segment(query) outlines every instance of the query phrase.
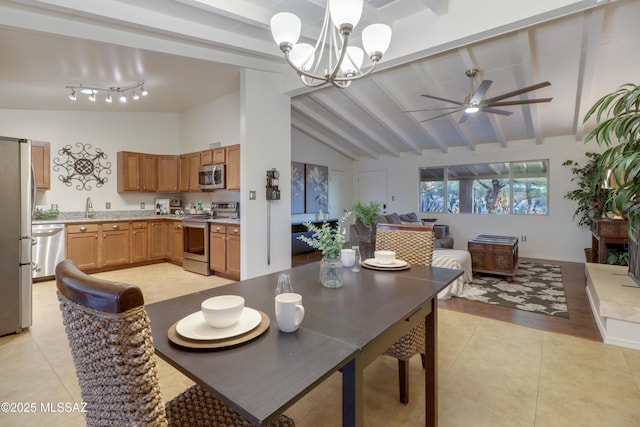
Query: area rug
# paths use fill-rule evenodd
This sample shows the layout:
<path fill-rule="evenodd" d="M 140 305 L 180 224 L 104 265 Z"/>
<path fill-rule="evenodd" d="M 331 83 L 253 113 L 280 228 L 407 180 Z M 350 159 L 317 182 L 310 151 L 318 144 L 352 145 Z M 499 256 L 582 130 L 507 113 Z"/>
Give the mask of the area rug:
<path fill-rule="evenodd" d="M 562 317 L 569 318 L 562 278 L 561 269 L 559 265 L 520 262 L 516 275 L 510 283 L 505 277 L 475 273 L 472 282 L 465 284 L 463 291 L 455 296 L 494 305 L 499 305 L 526 311 Z"/>

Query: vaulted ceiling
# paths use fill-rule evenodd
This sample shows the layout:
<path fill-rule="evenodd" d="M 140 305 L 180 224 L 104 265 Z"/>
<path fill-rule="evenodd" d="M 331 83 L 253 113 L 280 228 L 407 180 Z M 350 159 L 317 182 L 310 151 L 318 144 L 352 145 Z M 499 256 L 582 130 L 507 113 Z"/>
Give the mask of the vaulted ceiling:
<path fill-rule="evenodd" d="M 294 71 L 286 65 L 269 32 L 269 18 L 279 11 L 295 12 L 303 20 L 303 37 L 311 40 L 318 36 L 326 0 L 127 0 L 91 2 L 68 0 L 0 0 L 0 108 L 19 109 L 110 111 L 183 111 L 238 89 L 240 69 L 249 68 L 284 74 L 284 92 L 292 96 L 292 127 L 353 159 L 398 156 L 405 152 L 420 155 L 426 150 L 446 151 L 457 146 L 473 152 L 480 144 L 497 143 L 506 148 L 511 141 L 526 140 L 543 145 L 546 137 L 573 135 L 580 140 L 588 129 L 581 124 L 586 110 L 597 98 L 628 82 L 639 83 L 640 57 L 635 53 L 640 42 L 640 1 L 542 0 L 524 5 L 508 0 L 368 0 L 359 27 L 375 22 L 388 23 L 393 29 L 392 43 L 375 73 L 343 90 L 329 86 L 313 91 L 301 85 Z M 475 86 L 485 79 L 493 81 L 485 97 L 493 97 L 544 81 L 552 85 L 508 99 L 554 98 L 548 103 L 500 107 L 512 113 L 508 116 L 477 112 L 460 124 L 461 111 L 429 120 L 449 110 L 437 110 L 455 105 L 420 95 L 426 94 L 462 102 L 470 92 L 470 82 L 464 71 L 474 68 L 480 70 Z M 140 102 L 129 102 L 126 106 L 81 100 L 70 102 L 65 84 L 108 86 L 143 80 L 151 95 Z"/>

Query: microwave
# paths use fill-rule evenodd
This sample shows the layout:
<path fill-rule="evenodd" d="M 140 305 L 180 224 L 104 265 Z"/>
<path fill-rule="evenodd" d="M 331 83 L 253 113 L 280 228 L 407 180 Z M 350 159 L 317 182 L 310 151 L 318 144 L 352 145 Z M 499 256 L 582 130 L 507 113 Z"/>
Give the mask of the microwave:
<path fill-rule="evenodd" d="M 206 190 L 225 189 L 225 165 L 219 164 L 214 165 L 210 165 L 204 166 L 199 167 L 198 180 L 198 188 L 201 190 Z"/>

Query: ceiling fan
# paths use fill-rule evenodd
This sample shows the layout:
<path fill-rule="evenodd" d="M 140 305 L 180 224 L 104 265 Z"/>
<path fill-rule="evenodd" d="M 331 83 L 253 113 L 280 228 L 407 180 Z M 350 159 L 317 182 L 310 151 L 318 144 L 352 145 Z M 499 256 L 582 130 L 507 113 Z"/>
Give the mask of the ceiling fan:
<path fill-rule="evenodd" d="M 531 99 L 523 100 L 502 101 L 502 100 L 544 87 L 549 86 L 551 83 L 547 81 L 510 92 L 494 97 L 486 99 L 484 97 L 493 81 L 489 80 L 483 80 L 480 84 L 477 89 L 474 89 L 474 79 L 478 74 L 478 69 L 474 68 L 466 71 L 466 76 L 470 78 L 470 92 L 463 102 L 444 98 L 426 94 L 422 94 L 421 96 L 446 102 L 457 105 L 454 107 L 449 107 L 428 109 L 412 110 L 406 112 L 439 111 L 444 110 L 452 110 L 445 113 L 422 121 L 423 122 L 432 120 L 461 111 L 464 111 L 458 123 L 464 123 L 470 115 L 479 111 L 507 116 L 513 114 L 512 112 L 500 109 L 494 108 L 508 106 L 547 102 L 551 102 L 552 98 Z"/>

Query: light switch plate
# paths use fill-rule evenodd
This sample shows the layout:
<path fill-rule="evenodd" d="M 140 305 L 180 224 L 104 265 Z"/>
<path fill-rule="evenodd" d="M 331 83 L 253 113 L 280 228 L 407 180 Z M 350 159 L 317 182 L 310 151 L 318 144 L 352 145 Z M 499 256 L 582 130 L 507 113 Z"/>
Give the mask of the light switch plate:
<path fill-rule="evenodd" d="M 105 209 L 111 209 L 111 204 L 110 202 L 106 202 L 105 205 Z"/>
<path fill-rule="evenodd" d="M 250 191 L 249 194 L 249 200 L 256 200 L 256 191 Z"/>
<path fill-rule="evenodd" d="M 140 209 L 145 209 L 145 202 L 141 202 L 140 205 Z"/>

